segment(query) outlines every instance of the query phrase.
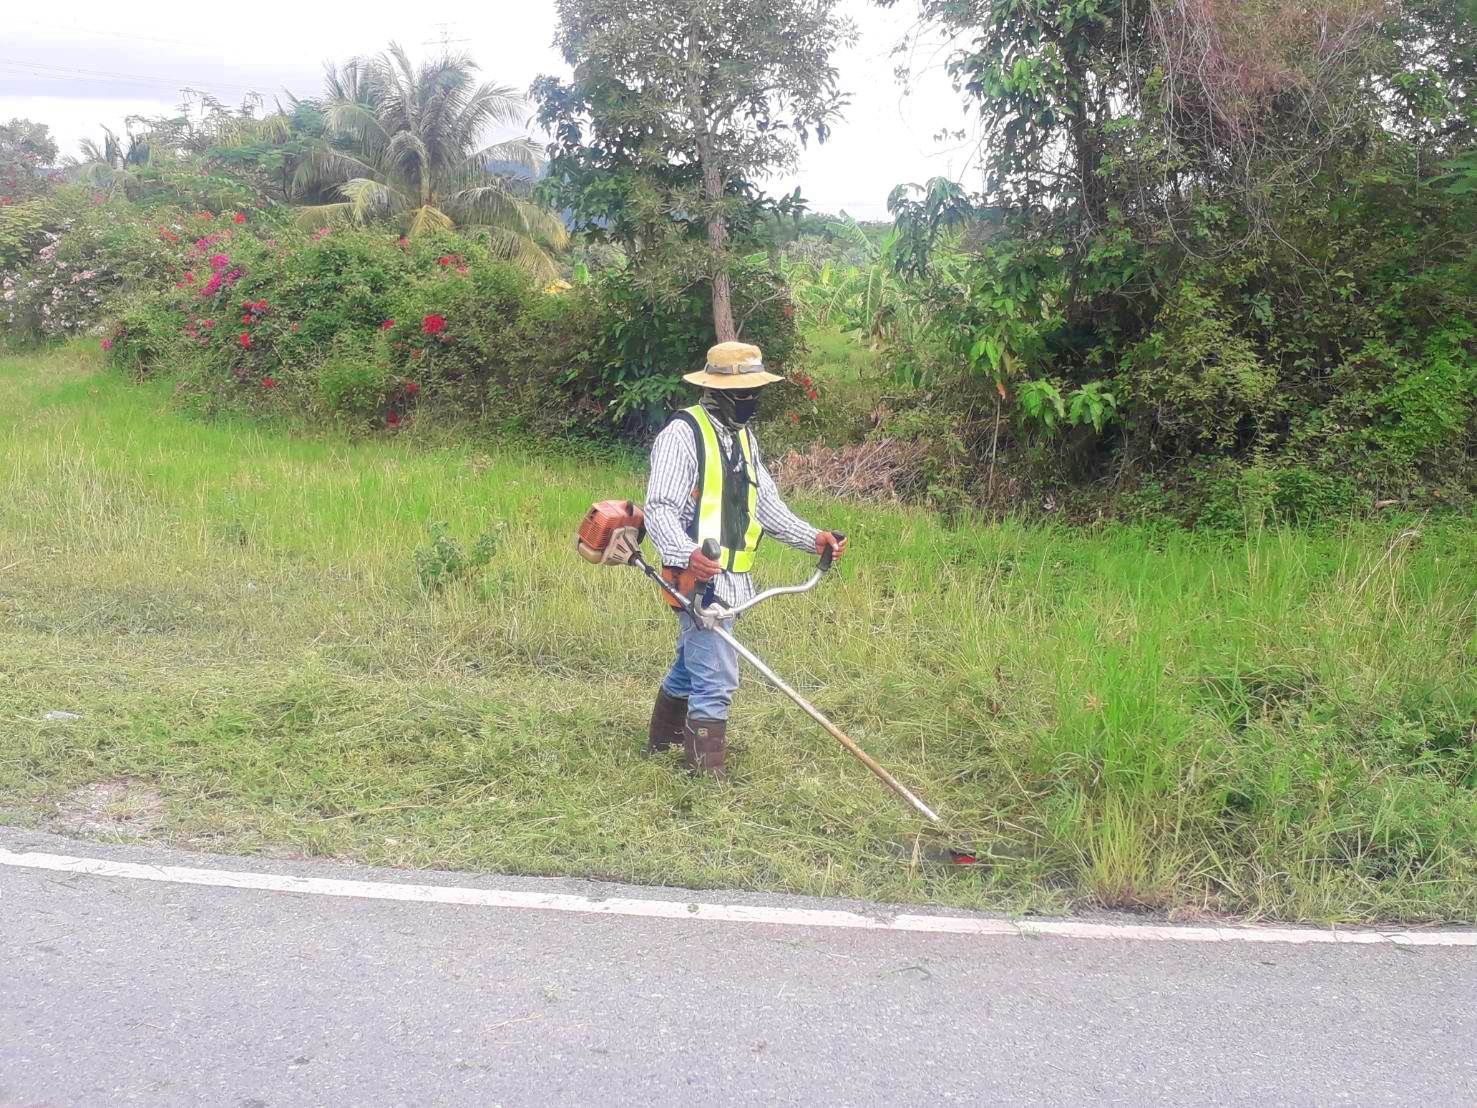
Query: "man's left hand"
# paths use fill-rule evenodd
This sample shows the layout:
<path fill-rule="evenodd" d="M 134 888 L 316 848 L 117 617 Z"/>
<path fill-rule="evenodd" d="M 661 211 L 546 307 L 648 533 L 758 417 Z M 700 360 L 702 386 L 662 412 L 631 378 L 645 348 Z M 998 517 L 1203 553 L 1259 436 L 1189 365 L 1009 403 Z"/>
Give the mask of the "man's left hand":
<path fill-rule="evenodd" d="M 820 531 L 816 539 L 816 553 L 821 556 L 829 547 L 833 552 L 833 560 L 839 562 L 848 544 L 848 539 L 844 538 L 838 540 L 832 532 Z"/>

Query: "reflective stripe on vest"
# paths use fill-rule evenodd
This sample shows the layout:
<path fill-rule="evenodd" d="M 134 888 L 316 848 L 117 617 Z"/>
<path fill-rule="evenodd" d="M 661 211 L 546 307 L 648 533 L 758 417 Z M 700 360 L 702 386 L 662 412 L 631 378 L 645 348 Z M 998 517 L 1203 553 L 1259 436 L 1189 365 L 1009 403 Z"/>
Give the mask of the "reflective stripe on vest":
<path fill-rule="evenodd" d="M 751 436 L 746 428 L 734 433 L 740 445 L 747 476 L 747 526 L 740 546 L 731 548 L 724 543 L 724 520 L 724 483 L 726 476 L 723 451 L 710 415 L 699 404 L 676 414 L 693 425 L 698 455 L 698 504 L 688 535 L 700 544 L 710 538 L 718 542 L 721 550 L 719 561 L 730 572 L 749 573 L 763 533 L 757 517 L 758 483 Z"/>

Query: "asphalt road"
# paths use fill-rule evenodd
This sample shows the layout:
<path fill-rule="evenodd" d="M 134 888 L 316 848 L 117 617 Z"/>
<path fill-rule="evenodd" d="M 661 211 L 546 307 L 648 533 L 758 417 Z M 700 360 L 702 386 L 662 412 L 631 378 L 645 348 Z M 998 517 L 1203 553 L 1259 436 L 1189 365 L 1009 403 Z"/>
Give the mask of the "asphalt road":
<path fill-rule="evenodd" d="M 215 1105 L 256 1108 L 308 1105 L 598 1105 L 1249 1104 L 1477 1104 L 1477 949 L 1151 943 L 1111 940 L 990 938 L 606 916 L 346 899 L 0 868 L 0 1105 Z M 322 864 L 213 857 L 0 830 L 6 849 L 314 876 L 683 899 L 692 895 L 589 883 L 379 871 Z M 742 902 L 818 906 L 820 900 L 742 896 Z"/>

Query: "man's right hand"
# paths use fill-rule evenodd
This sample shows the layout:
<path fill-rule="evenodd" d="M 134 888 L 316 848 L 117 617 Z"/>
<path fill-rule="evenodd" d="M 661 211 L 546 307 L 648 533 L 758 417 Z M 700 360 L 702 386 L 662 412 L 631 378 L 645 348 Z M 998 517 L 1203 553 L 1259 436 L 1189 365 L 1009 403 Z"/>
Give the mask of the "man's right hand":
<path fill-rule="evenodd" d="M 699 582 L 706 582 L 718 576 L 722 571 L 722 566 L 718 561 L 705 557 L 700 548 L 693 550 L 690 556 L 688 566 Z"/>

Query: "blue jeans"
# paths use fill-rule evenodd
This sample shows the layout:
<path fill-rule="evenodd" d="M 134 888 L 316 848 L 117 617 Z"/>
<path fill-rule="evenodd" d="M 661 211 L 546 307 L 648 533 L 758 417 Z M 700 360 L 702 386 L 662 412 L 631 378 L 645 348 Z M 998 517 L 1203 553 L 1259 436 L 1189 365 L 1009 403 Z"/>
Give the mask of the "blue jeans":
<path fill-rule="evenodd" d="M 670 695 L 688 700 L 689 718 L 726 720 L 734 693 L 740 684 L 737 652 L 713 631 L 700 629 L 687 612 L 678 612 L 679 632 L 674 663 L 662 683 L 662 688 Z M 731 631 L 734 620 L 727 620 L 721 626 Z"/>

